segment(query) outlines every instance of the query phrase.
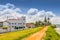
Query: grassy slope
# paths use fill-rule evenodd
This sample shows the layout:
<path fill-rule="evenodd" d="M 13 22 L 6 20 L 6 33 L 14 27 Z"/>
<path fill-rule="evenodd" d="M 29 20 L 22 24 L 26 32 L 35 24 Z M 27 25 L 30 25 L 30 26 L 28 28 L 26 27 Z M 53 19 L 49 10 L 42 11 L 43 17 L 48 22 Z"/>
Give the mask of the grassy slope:
<path fill-rule="evenodd" d="M 39 27 L 37 28 L 33 28 L 25 30 L 20 31 L 12 32 L 1 34 L 0 35 L 0 40 L 19 40 L 32 34 L 40 30 L 41 29 L 43 28 Z"/>
<path fill-rule="evenodd" d="M 46 33 L 46 35 L 45 40 L 60 40 L 60 35 L 53 29 L 55 28 L 49 27 Z"/>

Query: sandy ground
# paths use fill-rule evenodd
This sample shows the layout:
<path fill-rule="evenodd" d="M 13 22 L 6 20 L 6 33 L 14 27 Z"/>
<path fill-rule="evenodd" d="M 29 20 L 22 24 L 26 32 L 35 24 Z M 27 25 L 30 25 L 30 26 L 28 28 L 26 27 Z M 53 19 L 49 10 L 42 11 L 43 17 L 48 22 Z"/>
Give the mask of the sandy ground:
<path fill-rule="evenodd" d="M 34 34 L 29 36 L 30 37 L 28 37 L 23 40 L 42 40 L 44 36 L 46 33 L 45 34 L 46 30 L 47 32 L 48 26 L 45 27 L 41 30 L 38 32 Z"/>

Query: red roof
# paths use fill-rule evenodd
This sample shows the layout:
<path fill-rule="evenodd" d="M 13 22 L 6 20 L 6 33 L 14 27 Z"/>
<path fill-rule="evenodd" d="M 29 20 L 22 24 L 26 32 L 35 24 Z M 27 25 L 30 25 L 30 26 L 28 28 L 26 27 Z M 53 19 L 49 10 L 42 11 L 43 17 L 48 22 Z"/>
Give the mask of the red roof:
<path fill-rule="evenodd" d="M 26 27 L 32 26 L 36 26 L 35 25 L 30 23 L 26 23 Z"/>

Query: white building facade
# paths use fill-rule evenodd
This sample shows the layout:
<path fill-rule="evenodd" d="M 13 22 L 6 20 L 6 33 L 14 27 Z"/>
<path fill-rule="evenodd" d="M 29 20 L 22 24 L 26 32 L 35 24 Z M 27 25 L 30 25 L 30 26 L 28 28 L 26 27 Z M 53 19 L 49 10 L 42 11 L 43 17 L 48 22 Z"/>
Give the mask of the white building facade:
<path fill-rule="evenodd" d="M 26 19 L 23 15 L 23 17 L 15 19 L 8 19 L 2 22 L 0 22 L 0 26 L 3 27 L 8 27 L 8 30 L 13 31 L 17 29 L 17 30 L 24 29 L 25 29 L 26 25 Z"/>

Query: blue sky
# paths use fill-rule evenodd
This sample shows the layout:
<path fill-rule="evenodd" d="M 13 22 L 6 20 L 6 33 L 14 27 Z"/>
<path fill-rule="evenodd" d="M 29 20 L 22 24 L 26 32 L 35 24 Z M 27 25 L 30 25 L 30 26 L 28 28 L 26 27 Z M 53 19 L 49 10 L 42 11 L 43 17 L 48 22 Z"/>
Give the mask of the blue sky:
<path fill-rule="evenodd" d="M 60 0 L 0 0 L 0 4 L 4 4 L 3 5 L 7 3 L 11 3 L 15 5 L 15 6 L 20 8 L 25 12 L 30 8 L 36 8 L 40 10 L 53 11 L 55 14 L 60 16 Z"/>
<path fill-rule="evenodd" d="M 39 20 L 43 21 L 45 16 L 50 17 L 51 17 L 51 22 L 54 23 L 60 24 L 60 0 L 0 0 L 0 21 L 7 19 L 7 16 L 11 17 L 10 16 L 14 18 L 17 18 L 22 16 L 26 16 L 26 22 L 34 22 L 38 20 Z"/>

